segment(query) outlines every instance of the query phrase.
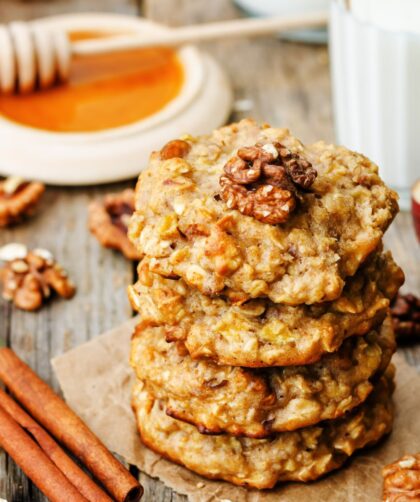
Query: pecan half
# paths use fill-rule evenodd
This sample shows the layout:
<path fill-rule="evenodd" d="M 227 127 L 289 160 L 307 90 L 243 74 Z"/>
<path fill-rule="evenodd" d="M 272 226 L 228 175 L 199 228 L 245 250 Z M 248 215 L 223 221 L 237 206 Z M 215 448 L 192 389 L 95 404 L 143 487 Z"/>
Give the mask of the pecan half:
<path fill-rule="evenodd" d="M 67 273 L 57 263 L 49 251 L 42 249 L 36 249 L 28 252 L 24 246 L 12 243 L 0 249 L 0 257 L 6 258 L 4 266 L 0 270 L 0 280 L 3 285 L 2 295 L 4 299 L 13 302 L 16 307 L 23 310 L 32 311 L 39 309 L 47 298 L 54 292 L 63 298 L 70 299 L 75 293 L 75 286 L 69 279 Z"/>
<path fill-rule="evenodd" d="M 127 235 L 129 220 L 134 211 L 134 191 L 131 189 L 127 189 L 120 193 L 110 194 L 105 196 L 103 200 L 91 203 L 89 209 L 88 225 L 91 232 L 104 247 L 111 248 L 119 251 L 127 258 L 131 260 L 141 260 L 141 255 L 129 239 Z"/>
<path fill-rule="evenodd" d="M 258 143 L 254 146 L 240 148 L 235 156 L 228 160 L 224 167 L 224 174 L 220 178 L 220 195 L 230 209 L 238 209 L 243 215 L 252 216 L 263 223 L 276 224 L 285 222 L 295 208 L 303 190 L 308 190 L 317 176 L 317 172 L 308 161 L 301 156 L 290 151 L 280 143 L 274 143 L 262 144 Z"/>
<path fill-rule="evenodd" d="M 183 140 L 178 139 L 169 142 L 164 145 L 160 152 L 160 156 L 161 160 L 167 160 L 173 158 L 182 158 L 186 156 L 190 150 L 190 144 Z"/>
<path fill-rule="evenodd" d="M 399 294 L 394 300 L 391 306 L 391 311 L 393 322 L 395 332 L 398 340 L 405 343 L 410 342 L 420 341 L 420 298 L 419 298 L 412 294 Z"/>
<path fill-rule="evenodd" d="M 17 223 L 26 216 L 30 216 L 34 211 L 36 205 L 45 191 L 45 186 L 37 182 L 28 182 L 17 176 L 12 176 L 0 181 L 0 228 Z"/>
<path fill-rule="evenodd" d="M 387 502 L 402 502 L 410 500 L 414 501 L 420 500 L 420 454 L 415 454 L 405 456 L 393 463 L 384 467 L 382 473 L 384 478 L 383 493 L 383 500 Z"/>
<path fill-rule="evenodd" d="M 257 181 L 261 174 L 261 163 L 254 162 L 251 168 L 246 161 L 238 157 L 232 157 L 226 164 L 224 168 L 225 172 L 230 179 L 236 183 L 245 185 Z"/>

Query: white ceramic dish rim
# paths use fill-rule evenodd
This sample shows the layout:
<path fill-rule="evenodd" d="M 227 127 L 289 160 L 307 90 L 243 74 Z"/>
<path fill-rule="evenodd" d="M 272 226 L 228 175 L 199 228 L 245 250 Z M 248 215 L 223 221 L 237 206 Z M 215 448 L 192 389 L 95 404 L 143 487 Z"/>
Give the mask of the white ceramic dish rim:
<path fill-rule="evenodd" d="M 0 116 L 0 127 L 6 127 L 24 139 L 29 137 L 33 140 L 47 141 L 56 140 L 65 143 L 97 142 L 135 135 L 139 133 L 153 128 L 158 125 L 166 122 L 178 114 L 194 100 L 201 90 L 205 77 L 205 69 L 199 50 L 193 46 L 184 46 L 177 51 L 179 59 L 184 68 L 185 76 L 184 82 L 179 94 L 158 112 L 139 121 L 123 126 L 92 132 L 71 133 L 53 132 L 24 125 Z M 164 26 L 142 18 L 131 18 L 125 15 L 109 13 L 83 13 L 46 17 L 32 21 L 45 27 L 52 26 L 67 30 L 90 30 L 115 32 L 123 30 L 134 31 L 146 31 L 167 30 Z"/>
<path fill-rule="evenodd" d="M 204 134 L 226 123 L 231 109 L 233 96 L 227 77 L 220 66 L 208 55 L 204 53 L 202 57 L 206 78 L 201 90 L 196 98 L 179 114 L 157 126 L 136 134 L 122 136 L 106 141 L 87 141 L 83 142 L 43 141 L 29 137 L 25 138 L 25 142 L 10 128 L 0 127 L 0 174 L 7 176 L 20 176 L 26 179 L 35 179 L 49 184 L 65 186 L 97 185 L 137 177 L 140 171 L 147 165 L 151 151 L 160 149 L 164 143 L 181 135 L 192 132 L 196 135 Z"/>

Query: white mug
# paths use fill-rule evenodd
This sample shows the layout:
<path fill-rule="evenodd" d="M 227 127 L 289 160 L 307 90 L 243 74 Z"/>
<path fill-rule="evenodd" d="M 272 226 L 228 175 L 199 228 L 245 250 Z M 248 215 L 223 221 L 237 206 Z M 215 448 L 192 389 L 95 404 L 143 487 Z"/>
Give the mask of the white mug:
<path fill-rule="evenodd" d="M 420 177 L 420 31 L 415 33 L 415 26 L 407 11 L 400 11 L 398 16 L 392 17 L 392 8 L 404 9 L 404 3 L 414 5 L 411 0 L 382 0 L 381 7 L 387 4 L 388 10 L 379 9 L 376 17 L 375 1 L 354 2 L 353 9 L 346 8 L 346 3 L 334 0 L 331 7 L 330 48 L 332 71 L 334 114 L 337 142 L 362 153 L 378 164 L 380 173 L 386 183 L 400 193 L 400 206 L 404 209 L 409 209 L 411 185 Z"/>

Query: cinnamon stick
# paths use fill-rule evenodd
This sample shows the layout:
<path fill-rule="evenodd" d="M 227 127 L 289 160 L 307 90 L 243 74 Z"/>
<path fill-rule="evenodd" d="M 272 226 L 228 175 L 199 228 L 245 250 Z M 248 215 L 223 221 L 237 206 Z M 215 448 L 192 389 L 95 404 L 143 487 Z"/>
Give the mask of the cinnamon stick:
<path fill-rule="evenodd" d="M 36 422 L 8 395 L 4 391 L 0 389 L 0 408 L 7 412 L 13 420 L 14 420 L 30 435 L 45 454 L 57 467 L 77 490 L 90 502 L 112 502 L 111 498 L 71 459 L 48 433 Z M 39 487 L 42 492 L 44 487 Z"/>
<path fill-rule="evenodd" d="M 61 502 L 65 500 L 76 502 L 87 502 L 87 499 L 77 490 L 57 467 L 46 455 L 42 450 L 18 424 L 10 416 L 7 412 L 0 408 L 0 444 L 22 469 L 25 473 L 52 502 Z"/>
<path fill-rule="evenodd" d="M 143 489 L 139 483 L 108 450 L 86 425 L 50 387 L 44 382 L 11 350 L 3 347 L 0 351 L 0 378 L 6 385 L 19 402 L 27 409 L 34 419 L 79 458 L 90 471 L 103 485 L 114 499 L 118 502 L 136 502 L 142 497 Z"/>

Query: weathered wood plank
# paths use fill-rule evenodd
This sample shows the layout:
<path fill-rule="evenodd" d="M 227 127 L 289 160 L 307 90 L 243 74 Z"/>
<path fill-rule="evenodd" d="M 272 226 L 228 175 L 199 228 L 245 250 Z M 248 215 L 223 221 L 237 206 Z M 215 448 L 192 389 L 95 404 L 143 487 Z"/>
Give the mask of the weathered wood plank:
<path fill-rule="evenodd" d="M 404 292 L 411 292 L 420 296 L 420 247 L 417 241 L 415 233 L 411 214 L 408 212 L 401 212 L 397 217 L 386 234 L 384 240 L 385 244 L 392 252 L 396 262 L 402 266 L 406 276 L 405 283 L 401 290 Z"/>
<path fill-rule="evenodd" d="M 31 314 L 15 311 L 9 305 L 1 304 L 0 337 L 4 340 L 49 383 L 56 387 L 49 362 L 52 357 L 114 326 L 131 315 L 124 288 L 132 279 L 133 266 L 117 254 L 101 248 L 94 238 L 89 235 L 86 226 L 87 203 L 95 196 L 127 186 L 122 184 L 97 190 L 89 189 L 48 189 L 37 218 L 11 231 L 0 231 L 0 243 L 19 241 L 32 246 L 40 246 L 50 249 L 65 267 L 78 286 L 77 296 L 69 302 L 58 301 L 50 304 L 38 314 Z M 112 0 L 43 0 L 29 1 L 3 0 L 0 4 L 0 17 L 4 23 L 16 19 L 26 20 L 49 15 L 80 11 L 107 11 L 138 15 L 140 0 L 120 0 L 117 4 Z M 46 500 L 4 453 L 0 452 L 0 496 L 14 502 L 41 501 Z"/>
<path fill-rule="evenodd" d="M 1 22 L 8 22 L 14 20 L 27 20 L 46 16 L 63 14 L 71 12 L 117 12 L 115 13 L 138 15 L 140 2 L 133 0 L 120 0 L 116 2 L 112 0 L 34 0 L 30 1 L 26 0 L 2 0 L 0 3 L 0 16 Z"/>
<path fill-rule="evenodd" d="M 403 268 L 406 278 L 405 283 L 401 290 L 404 292 L 410 292 L 420 296 L 420 246 L 416 239 L 411 214 L 405 212 L 399 214 L 387 233 L 385 237 L 385 244 L 392 252 L 397 263 Z M 420 344 L 398 349 L 405 357 L 408 363 L 414 366 L 420 372 Z"/>
<path fill-rule="evenodd" d="M 80 344 L 127 319 L 132 314 L 126 296 L 126 285 L 132 281 L 133 265 L 116 253 L 102 248 L 87 230 L 87 205 L 92 198 L 110 190 L 118 190 L 127 184 L 119 185 L 98 189 L 48 189 L 37 216 L 23 225 L 0 233 L 0 243 L 6 243 L 12 241 L 22 242 L 31 247 L 44 247 L 53 252 L 57 259 L 68 271 L 78 288 L 76 296 L 68 301 L 57 299 L 51 302 L 38 313 L 27 313 L 13 309 L 10 305 L 2 306 L 6 321 L 1 323 L 0 336 L 44 379 L 57 388 L 50 364 L 50 359 L 76 345 Z M 13 501 L 46 500 L 25 479 L 12 461 L 3 461 L 1 477 L 7 476 L 7 482 L 0 494 Z"/>

